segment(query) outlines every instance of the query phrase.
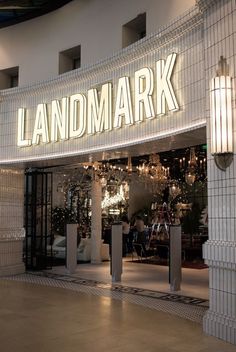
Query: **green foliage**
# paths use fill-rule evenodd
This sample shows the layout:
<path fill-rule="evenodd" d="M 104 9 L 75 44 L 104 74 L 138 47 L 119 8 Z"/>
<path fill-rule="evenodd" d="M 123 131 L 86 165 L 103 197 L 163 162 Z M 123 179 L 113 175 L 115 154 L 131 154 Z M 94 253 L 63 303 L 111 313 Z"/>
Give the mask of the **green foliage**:
<path fill-rule="evenodd" d="M 66 224 L 71 223 L 76 223 L 76 215 L 72 210 L 71 212 L 68 208 L 56 207 L 52 210 L 52 227 L 53 231 L 62 236 L 65 236 L 66 230 Z"/>

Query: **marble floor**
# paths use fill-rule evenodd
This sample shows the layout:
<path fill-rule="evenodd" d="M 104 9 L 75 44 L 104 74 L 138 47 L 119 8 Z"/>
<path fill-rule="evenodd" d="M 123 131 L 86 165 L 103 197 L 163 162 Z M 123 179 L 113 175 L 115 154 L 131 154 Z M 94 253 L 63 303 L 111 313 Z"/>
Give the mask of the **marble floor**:
<path fill-rule="evenodd" d="M 167 266 L 154 265 L 150 264 L 143 264 L 132 262 L 130 257 L 123 259 L 123 273 L 121 279 L 121 283 L 127 286 L 153 290 L 155 291 L 170 292 L 169 277 L 169 270 Z M 208 300 L 208 290 L 209 284 L 208 273 L 208 269 L 192 269 L 182 268 L 182 277 L 181 290 L 174 293 L 178 294 L 201 298 Z M 107 283 L 111 283 L 110 266 L 110 262 L 102 262 L 104 263 L 94 265 L 90 264 L 80 264 L 77 266 L 76 273 L 72 276 L 101 281 Z M 62 266 L 55 267 L 49 272 L 60 274 L 66 274 L 67 272 L 66 268 Z"/>
<path fill-rule="evenodd" d="M 45 286 L 23 282 L 0 279 L 0 322 L 1 352 L 50 352 L 54 351 L 59 352 L 91 352 L 95 351 L 128 352 L 136 351 L 155 352 L 235 352 L 235 346 L 203 334 L 201 324 L 187 320 L 182 318 L 125 301 L 112 299 L 111 297 L 98 296 L 88 293 L 77 292 L 57 287 Z"/>

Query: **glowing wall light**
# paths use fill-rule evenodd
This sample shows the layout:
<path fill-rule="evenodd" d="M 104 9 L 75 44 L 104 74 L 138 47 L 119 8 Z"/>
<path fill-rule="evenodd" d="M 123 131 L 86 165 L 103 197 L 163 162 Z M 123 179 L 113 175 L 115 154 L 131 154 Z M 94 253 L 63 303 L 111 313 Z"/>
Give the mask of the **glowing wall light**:
<path fill-rule="evenodd" d="M 232 109 L 232 80 L 229 74 L 229 69 L 225 59 L 221 56 L 219 63 L 219 68 L 217 71 L 217 76 L 211 80 L 211 86 L 210 94 L 211 98 L 211 154 L 214 155 L 215 160 L 216 164 L 221 170 L 225 171 L 226 169 L 231 163 L 233 159 L 233 132 Z"/>

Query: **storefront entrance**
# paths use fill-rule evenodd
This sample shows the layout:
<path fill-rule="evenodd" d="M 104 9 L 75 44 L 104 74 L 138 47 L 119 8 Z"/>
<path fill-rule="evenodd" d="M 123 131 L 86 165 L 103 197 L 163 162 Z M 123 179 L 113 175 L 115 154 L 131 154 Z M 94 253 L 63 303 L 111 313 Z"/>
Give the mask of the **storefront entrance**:
<path fill-rule="evenodd" d="M 96 177 L 102 187 L 101 206 L 101 215 L 100 219 L 102 223 L 101 240 L 101 258 L 103 262 L 109 261 L 111 250 L 111 226 L 114 221 L 120 220 L 125 213 L 128 217 L 130 225 L 130 231 L 123 239 L 123 261 L 135 267 L 138 273 L 142 265 L 152 266 L 168 268 L 169 260 L 169 224 L 180 224 L 182 228 L 182 267 L 199 271 L 207 267 L 204 263 L 202 256 L 202 245 L 208 238 L 207 215 L 207 184 L 206 145 L 203 144 L 169 151 L 138 156 L 85 163 L 75 163 L 49 168 L 47 172 L 41 171 L 26 172 L 26 247 L 25 254 L 27 269 L 43 269 L 53 266 L 65 266 L 66 252 L 66 224 L 72 222 L 78 225 L 78 242 L 77 257 L 79 266 L 90 263 L 92 242 L 91 229 L 92 182 Z M 134 223 L 138 215 L 144 221 L 145 233 L 145 240 L 141 252 L 137 242 L 137 230 Z"/>

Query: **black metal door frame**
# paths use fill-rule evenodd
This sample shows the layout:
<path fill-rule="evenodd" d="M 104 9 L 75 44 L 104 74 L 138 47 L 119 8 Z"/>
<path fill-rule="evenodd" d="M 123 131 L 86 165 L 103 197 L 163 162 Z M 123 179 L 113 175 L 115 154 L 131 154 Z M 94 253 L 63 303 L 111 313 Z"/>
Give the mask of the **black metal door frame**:
<path fill-rule="evenodd" d="M 53 267 L 52 266 L 52 223 L 51 219 L 52 209 L 52 203 L 53 177 L 51 172 L 46 172 L 38 170 L 27 170 L 25 173 L 25 229 L 26 233 L 25 242 L 25 261 L 26 269 L 35 270 L 39 270 Z"/>

